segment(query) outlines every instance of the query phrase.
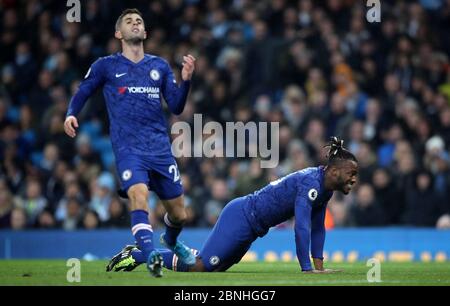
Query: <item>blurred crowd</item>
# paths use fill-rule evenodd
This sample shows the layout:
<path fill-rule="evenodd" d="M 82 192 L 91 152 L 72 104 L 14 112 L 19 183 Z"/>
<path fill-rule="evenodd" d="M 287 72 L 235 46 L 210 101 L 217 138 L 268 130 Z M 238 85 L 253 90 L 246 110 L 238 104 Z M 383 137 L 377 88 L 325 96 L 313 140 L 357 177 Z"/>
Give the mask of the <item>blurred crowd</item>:
<path fill-rule="evenodd" d="M 336 193 L 328 205 L 327 228 L 354 226 L 418 226 L 450 228 L 450 34 L 450 0 L 397 1 L 381 0 L 381 23 L 369 23 L 366 19 L 365 1 L 347 0 L 205 0 L 129 1 L 81 0 L 81 23 L 66 21 L 66 1 L 34 0 L 0 0 L 0 229 L 61 228 L 66 230 L 129 227 L 129 213 L 126 202 L 117 196 L 118 183 L 108 132 L 108 118 L 101 91 L 97 92 L 88 102 L 79 117 L 80 127 L 75 140 L 64 134 L 63 124 L 69 101 L 89 67 L 98 57 L 120 52 L 120 43 L 113 38 L 115 21 L 123 9 L 136 6 L 143 14 L 149 36 L 145 43 L 145 52 L 163 57 L 169 61 L 178 79 L 183 55 L 191 52 L 197 59 L 191 91 L 184 111 L 178 118 L 167 113 L 169 126 L 178 121 L 193 123 L 193 115 L 201 112 L 204 121 L 279 122 L 280 163 L 275 169 L 262 169 L 257 158 L 204 158 L 184 157 L 177 160 L 182 177 L 188 216 L 187 226 L 212 227 L 224 206 L 232 198 L 247 194 L 284 175 L 303 168 L 326 163 L 324 146 L 331 135 L 340 135 L 359 161 L 360 173 L 358 185 L 348 197 Z M 164 209 L 153 193 L 149 202 L 153 227 L 163 226 Z M 292 227 L 291 220 L 279 227 Z"/>

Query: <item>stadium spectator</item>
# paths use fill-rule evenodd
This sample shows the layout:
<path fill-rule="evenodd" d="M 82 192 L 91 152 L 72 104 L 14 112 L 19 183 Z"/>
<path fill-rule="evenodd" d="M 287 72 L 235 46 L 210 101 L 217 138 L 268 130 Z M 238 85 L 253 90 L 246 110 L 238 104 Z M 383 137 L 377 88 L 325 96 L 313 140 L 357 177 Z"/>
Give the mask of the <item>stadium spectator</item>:
<path fill-rule="evenodd" d="M 66 214 L 63 220 L 61 225 L 62 229 L 70 231 L 79 228 L 80 221 L 82 220 L 83 214 L 83 209 L 82 205 L 77 198 L 70 198 L 67 202 Z"/>
<path fill-rule="evenodd" d="M 390 171 L 386 168 L 379 168 L 375 170 L 371 179 L 371 183 L 373 184 L 376 197 L 378 203 L 380 203 L 383 208 L 385 217 L 386 224 L 389 225 L 399 224 L 401 222 L 400 218 L 405 205 L 404 204 L 400 192 L 401 192 L 396 186 L 394 182 L 395 178 Z"/>
<path fill-rule="evenodd" d="M 103 222 L 107 221 L 110 217 L 109 212 L 109 207 L 111 203 L 112 194 L 115 190 L 115 182 L 113 176 L 109 173 L 105 172 L 100 175 L 96 181 L 91 184 L 95 185 L 92 187 L 93 191 L 91 200 L 89 204 L 89 208 L 96 212 L 100 220 Z"/>
<path fill-rule="evenodd" d="M 436 226 L 436 228 L 441 229 L 450 229 L 450 215 L 446 214 L 447 215 L 442 215 L 438 220 Z"/>
<path fill-rule="evenodd" d="M 64 221 L 65 218 L 67 218 L 68 209 L 68 205 L 71 199 L 76 199 L 80 202 L 78 203 L 83 203 L 84 199 L 81 192 L 79 184 L 76 182 L 68 182 L 65 186 L 65 192 L 61 199 L 59 201 L 57 205 L 54 213 L 55 217 L 58 222 Z"/>
<path fill-rule="evenodd" d="M 104 227 L 111 228 L 128 228 L 130 225 L 128 211 L 126 205 L 117 197 L 113 197 L 109 205 L 109 217 L 104 224 Z"/>
<path fill-rule="evenodd" d="M 432 175 L 427 171 L 419 171 L 415 176 L 414 185 L 406 195 L 405 200 L 405 209 L 402 217 L 404 224 L 415 226 L 426 226 L 430 227 L 435 226 L 437 218 L 444 213 L 444 208 L 442 204 L 446 202 L 438 196 L 433 190 L 433 182 Z"/>
<path fill-rule="evenodd" d="M 45 197 L 49 200 L 49 204 L 52 211 L 55 211 L 57 204 L 61 199 L 66 191 L 64 184 L 64 178 L 65 174 L 68 170 L 68 164 L 64 161 L 58 160 L 44 186 Z"/>
<path fill-rule="evenodd" d="M 372 175 L 375 170 L 377 166 L 376 154 L 372 150 L 370 143 L 366 142 L 362 142 L 358 144 L 358 150 L 354 151 L 359 163 L 359 181 L 363 183 L 371 183 Z"/>
<path fill-rule="evenodd" d="M 101 222 L 98 215 L 96 211 L 90 210 L 87 210 L 82 218 L 82 221 L 78 223 L 78 228 L 80 228 L 88 230 L 93 230 L 97 229 L 101 226 Z"/>
<path fill-rule="evenodd" d="M 221 211 L 229 198 L 229 194 L 227 188 L 226 182 L 222 179 L 215 179 L 212 184 L 211 196 L 210 200 L 206 202 L 203 213 L 205 221 L 207 226 L 213 226 L 216 222 L 219 216 Z"/>
<path fill-rule="evenodd" d="M 4 229 L 10 227 L 11 215 L 14 205 L 13 197 L 7 186 L 5 179 L 0 178 L 0 228 Z"/>
<path fill-rule="evenodd" d="M 25 210 L 21 208 L 14 208 L 11 213 L 11 218 L 10 222 L 12 231 L 13 230 L 23 230 L 27 228 L 27 216 Z"/>
<path fill-rule="evenodd" d="M 27 219 L 27 226 L 34 226 L 37 220 L 38 216 L 47 206 L 47 199 L 43 195 L 41 189 L 40 182 L 35 179 L 29 179 L 26 184 L 26 188 L 24 197 L 20 201 L 19 206 L 25 210 Z"/>
<path fill-rule="evenodd" d="M 250 162 L 248 171 L 244 174 L 239 177 L 236 182 L 236 186 L 234 192 L 235 197 L 238 197 L 246 195 L 261 187 L 265 185 L 264 169 L 261 168 L 259 164 L 261 162 L 257 159 L 254 159 Z"/>
<path fill-rule="evenodd" d="M 52 229 L 56 228 L 58 224 L 57 223 L 53 215 L 50 211 L 46 210 L 44 210 L 38 217 L 37 223 L 36 227 L 40 229 Z"/>
<path fill-rule="evenodd" d="M 330 199 L 329 204 L 329 211 L 328 211 L 331 215 L 333 219 L 333 227 L 336 228 L 342 227 L 349 226 L 351 221 L 350 222 L 349 210 L 348 205 L 343 201 L 343 197 L 337 194 L 336 194 Z"/>
<path fill-rule="evenodd" d="M 351 223 L 357 226 L 380 226 L 385 224 L 385 219 L 383 210 L 379 202 L 376 200 L 373 187 L 368 184 L 361 184 L 358 188 L 355 200 L 350 211 L 350 215 Z"/>

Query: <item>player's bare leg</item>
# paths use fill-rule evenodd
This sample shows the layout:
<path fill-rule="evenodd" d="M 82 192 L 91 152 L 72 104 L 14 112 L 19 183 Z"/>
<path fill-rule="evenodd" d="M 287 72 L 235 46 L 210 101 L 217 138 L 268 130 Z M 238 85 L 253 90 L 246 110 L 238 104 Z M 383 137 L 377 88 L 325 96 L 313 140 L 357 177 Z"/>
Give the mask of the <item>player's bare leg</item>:
<path fill-rule="evenodd" d="M 184 203 L 184 199 L 183 195 L 173 199 L 167 200 L 162 200 L 163 205 L 167 212 L 168 216 L 170 220 L 171 221 L 178 224 L 184 224 L 187 218 L 187 215 L 185 209 Z"/>
<path fill-rule="evenodd" d="M 151 225 L 149 224 L 148 211 L 148 202 L 149 192 L 146 184 L 140 183 L 133 185 L 129 188 L 127 193 L 130 200 L 130 206 L 131 214 L 132 232 L 143 255 L 147 260 L 147 267 L 151 274 L 156 277 L 162 276 L 162 268 L 163 262 L 161 255 L 154 250 L 153 241 L 153 231 Z"/>
<path fill-rule="evenodd" d="M 162 202 L 167 212 L 164 218 L 166 226 L 166 232 L 161 235 L 161 243 L 168 247 L 170 249 L 184 262 L 188 265 L 194 265 L 196 261 L 195 257 L 187 246 L 177 240 L 178 235 L 179 235 L 186 220 L 187 216 L 184 205 L 184 200 L 183 195 L 176 198 L 168 200 L 163 200 Z"/>
<path fill-rule="evenodd" d="M 189 272 L 207 272 L 207 271 L 201 260 L 200 260 L 197 256 L 195 265 L 189 267 Z"/>
<path fill-rule="evenodd" d="M 148 189 L 146 185 L 142 183 L 138 184 L 135 184 L 129 188 L 127 193 L 130 201 L 130 209 L 131 211 L 138 210 L 143 210 L 147 212 L 148 214 L 148 201 L 149 193 Z"/>

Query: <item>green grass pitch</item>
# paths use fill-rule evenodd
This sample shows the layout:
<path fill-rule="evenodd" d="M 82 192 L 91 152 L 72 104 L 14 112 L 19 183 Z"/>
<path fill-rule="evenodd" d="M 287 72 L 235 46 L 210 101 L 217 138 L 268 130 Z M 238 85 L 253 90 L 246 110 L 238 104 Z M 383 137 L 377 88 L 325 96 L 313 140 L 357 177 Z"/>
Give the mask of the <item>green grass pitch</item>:
<path fill-rule="evenodd" d="M 126 285 L 203 286 L 207 285 L 226 286 L 245 285 L 260 286 L 272 286 L 287 285 L 291 286 L 304 285 L 407 285 L 450 285 L 450 262 L 434 263 L 423 263 L 419 262 L 405 263 L 385 262 L 381 264 L 381 283 L 368 283 L 366 275 L 370 268 L 364 262 L 350 263 L 330 263 L 325 266 L 344 270 L 340 273 L 315 275 L 301 273 L 296 262 L 244 262 L 234 266 L 228 272 L 218 273 L 184 273 L 165 270 L 163 278 L 151 278 L 143 264 L 132 272 L 105 272 L 106 261 L 81 261 L 81 283 L 68 283 L 66 276 L 69 269 L 64 260 L 0 260 L 0 285 Z"/>

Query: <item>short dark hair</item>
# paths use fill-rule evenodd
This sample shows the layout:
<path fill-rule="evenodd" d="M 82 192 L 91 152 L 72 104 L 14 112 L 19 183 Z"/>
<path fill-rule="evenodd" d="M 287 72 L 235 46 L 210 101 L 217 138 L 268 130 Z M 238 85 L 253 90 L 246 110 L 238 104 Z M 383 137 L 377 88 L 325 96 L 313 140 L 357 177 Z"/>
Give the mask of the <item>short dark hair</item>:
<path fill-rule="evenodd" d="M 125 9 L 118 18 L 115 25 L 115 30 L 117 31 L 122 21 L 122 20 L 126 15 L 131 14 L 136 14 L 140 16 L 143 20 L 143 16 L 141 12 L 136 8 L 127 8 L 129 9 Z"/>
<path fill-rule="evenodd" d="M 329 150 L 327 155 L 328 159 L 328 165 L 335 165 L 341 161 L 344 160 L 350 160 L 356 162 L 358 162 L 355 156 L 343 146 L 344 140 L 340 139 L 339 137 L 333 136 L 325 147 L 329 147 Z"/>

